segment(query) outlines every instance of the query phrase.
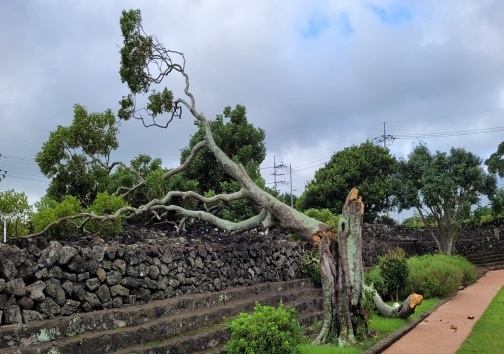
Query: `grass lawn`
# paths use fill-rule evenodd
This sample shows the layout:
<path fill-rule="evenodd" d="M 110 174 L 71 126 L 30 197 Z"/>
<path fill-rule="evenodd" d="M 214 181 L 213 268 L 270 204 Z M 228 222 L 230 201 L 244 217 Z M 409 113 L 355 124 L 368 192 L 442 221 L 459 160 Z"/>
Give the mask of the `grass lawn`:
<path fill-rule="evenodd" d="M 475 325 L 471 333 L 462 346 L 457 352 L 457 354 L 476 353 L 491 353 L 491 354 L 504 352 L 504 338 L 503 334 L 504 316 L 504 286 L 500 290 L 496 295 L 483 315 Z"/>
<path fill-rule="evenodd" d="M 376 331 L 377 337 L 360 344 L 358 347 L 317 346 L 314 346 L 310 344 L 306 344 L 300 345 L 301 353 L 304 354 L 329 354 L 336 353 L 355 354 L 360 353 L 373 345 L 379 340 L 384 338 L 403 326 L 416 319 L 420 314 L 430 310 L 439 300 L 438 298 L 425 299 L 422 304 L 416 308 L 416 311 L 406 320 L 395 318 L 396 319 L 387 318 L 374 314 L 371 317 L 369 324 L 370 330 Z"/>

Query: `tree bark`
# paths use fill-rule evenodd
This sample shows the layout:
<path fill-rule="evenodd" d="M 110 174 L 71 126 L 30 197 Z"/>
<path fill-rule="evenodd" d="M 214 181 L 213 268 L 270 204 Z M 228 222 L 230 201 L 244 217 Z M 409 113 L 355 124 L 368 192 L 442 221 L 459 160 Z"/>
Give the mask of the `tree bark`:
<path fill-rule="evenodd" d="M 383 316 L 393 318 L 400 318 L 407 319 L 410 315 L 414 313 L 416 306 L 420 305 L 423 301 L 423 296 L 414 293 L 409 295 L 407 299 L 400 306 L 397 302 L 392 306 L 387 305 L 382 299 L 375 289 L 371 287 L 365 287 L 365 290 L 371 292 L 373 300 L 377 309 L 378 313 Z"/>
<path fill-rule="evenodd" d="M 316 344 L 329 343 L 333 338 L 337 338 L 338 346 L 350 345 L 367 338 L 367 320 L 363 306 L 363 275 L 362 252 L 362 219 L 364 207 L 361 200 L 357 196 L 358 190 L 354 188 L 347 197 L 339 224 L 337 234 L 331 233 L 325 233 L 319 240 L 320 267 L 321 271 L 324 303 L 324 320 L 320 333 L 312 343 Z"/>

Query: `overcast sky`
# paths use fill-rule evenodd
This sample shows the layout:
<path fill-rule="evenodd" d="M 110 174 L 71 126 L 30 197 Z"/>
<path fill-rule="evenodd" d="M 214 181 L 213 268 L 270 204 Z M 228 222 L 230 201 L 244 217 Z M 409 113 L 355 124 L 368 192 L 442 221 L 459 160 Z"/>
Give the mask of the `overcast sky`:
<path fill-rule="evenodd" d="M 48 184 L 34 161 L 35 156 L 56 126 L 72 124 L 74 103 L 86 106 L 89 112 L 102 112 L 108 108 L 117 113 L 119 99 L 128 92 L 119 77 L 119 49 L 122 43 L 119 22 L 122 9 L 141 8 L 145 32 L 155 35 L 167 48 L 183 52 L 199 110 L 210 119 L 221 113 L 225 106 L 246 105 L 248 121 L 266 131 L 267 156 L 262 171 L 268 183 L 273 182 L 273 161 L 293 166 L 293 189 L 298 193 L 335 151 L 381 136 L 386 122 L 386 134 L 396 138 L 388 142 L 392 154 L 405 157 L 416 142 L 424 141 L 431 150 L 447 151 L 452 147 L 463 147 L 486 160 L 504 138 L 504 0 L 335 1 L 276 1 L 270 0 L 212 1 L 168 0 L 160 1 L 18 0 L 0 2 L 0 177 L 8 171 L 0 183 L 0 192 L 11 188 L 26 193 L 32 204 L 44 195 Z M 175 121 L 166 129 L 144 128 L 139 121 L 123 122 L 119 138 L 120 147 L 113 157 L 127 162 L 140 153 L 162 158 L 165 168 L 178 166 L 180 152 L 195 131 L 192 118 L 186 111 L 182 119 Z M 281 185 L 280 190 L 289 191 L 290 185 Z M 278 179 L 290 180 L 286 174 Z"/>

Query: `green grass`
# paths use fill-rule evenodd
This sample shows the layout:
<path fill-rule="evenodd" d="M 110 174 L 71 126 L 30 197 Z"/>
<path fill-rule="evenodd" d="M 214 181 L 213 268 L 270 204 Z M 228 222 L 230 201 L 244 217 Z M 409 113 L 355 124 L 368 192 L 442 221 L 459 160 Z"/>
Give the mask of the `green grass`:
<path fill-rule="evenodd" d="M 370 330 L 375 331 L 377 336 L 359 345 L 359 347 L 348 347 L 326 346 L 314 346 L 310 344 L 303 344 L 299 346 L 302 354 L 329 354 L 334 353 L 355 354 L 360 353 L 375 344 L 379 340 L 384 338 L 398 329 L 413 321 L 421 314 L 430 310 L 439 300 L 438 298 L 431 298 L 423 301 L 423 302 L 409 318 L 405 320 L 397 318 L 392 319 L 381 316 L 374 313 L 370 319 L 369 326 Z"/>
<path fill-rule="evenodd" d="M 475 325 L 471 333 L 462 346 L 457 352 L 457 354 L 476 353 L 502 353 L 504 346 L 504 336 L 502 336 L 502 331 L 504 320 L 504 286 L 500 290 L 496 295 L 483 315 Z"/>

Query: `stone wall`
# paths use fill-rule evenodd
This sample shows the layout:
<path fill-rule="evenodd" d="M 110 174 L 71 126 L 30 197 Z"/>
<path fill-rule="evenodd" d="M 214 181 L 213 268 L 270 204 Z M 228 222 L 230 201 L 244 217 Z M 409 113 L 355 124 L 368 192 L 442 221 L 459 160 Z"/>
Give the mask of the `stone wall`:
<path fill-rule="evenodd" d="M 19 241 L 13 244 L 0 243 L 0 325 L 28 322 L 56 316 L 107 308 L 113 308 L 191 293 L 218 291 L 228 287 L 272 281 L 281 281 L 305 277 L 301 273 L 300 264 L 303 253 L 311 250 L 311 245 L 304 242 L 291 242 L 288 236 L 275 233 L 267 236 L 251 233 L 234 236 L 206 230 L 182 237 L 162 230 L 132 228 L 125 229 L 121 237 L 107 241 L 97 238 L 85 238 L 71 237 L 64 241 L 49 241 L 44 238 Z M 428 230 L 411 230 L 383 225 L 363 225 L 363 256 L 364 266 L 369 267 L 377 264 L 378 258 L 397 246 L 403 248 L 409 256 L 435 253 L 437 249 Z M 497 241 L 493 226 L 484 229 L 464 232 L 457 243 L 457 251 L 463 255 L 482 253 L 493 250 Z"/>
<path fill-rule="evenodd" d="M 363 256 L 364 264 L 367 268 L 378 263 L 378 258 L 383 255 L 389 250 L 399 247 L 403 248 L 407 256 L 421 255 L 429 253 L 433 254 L 437 252 L 437 247 L 429 231 L 421 229 L 417 230 L 408 229 L 404 227 L 372 224 L 373 225 L 365 224 L 363 230 Z M 456 245 L 456 253 L 465 256 L 490 252 L 495 249 L 498 241 L 497 235 L 503 233 L 504 229 L 503 225 L 490 225 L 477 230 L 467 229 L 462 231 L 459 236 Z M 496 234 L 495 229 L 499 230 Z"/>
<path fill-rule="evenodd" d="M 0 325 L 33 321 L 56 316 L 139 303 L 190 293 L 217 291 L 228 287 L 272 281 L 283 281 L 302 277 L 300 267 L 303 245 L 277 235 L 262 236 L 255 233 L 237 236 L 188 238 L 184 237 L 167 237 L 163 232 L 146 230 L 134 231 L 143 234 L 144 241 L 128 244 L 121 240 L 106 241 L 99 239 L 89 239 L 71 243 L 60 241 L 24 241 L 22 246 L 0 243 Z"/>

